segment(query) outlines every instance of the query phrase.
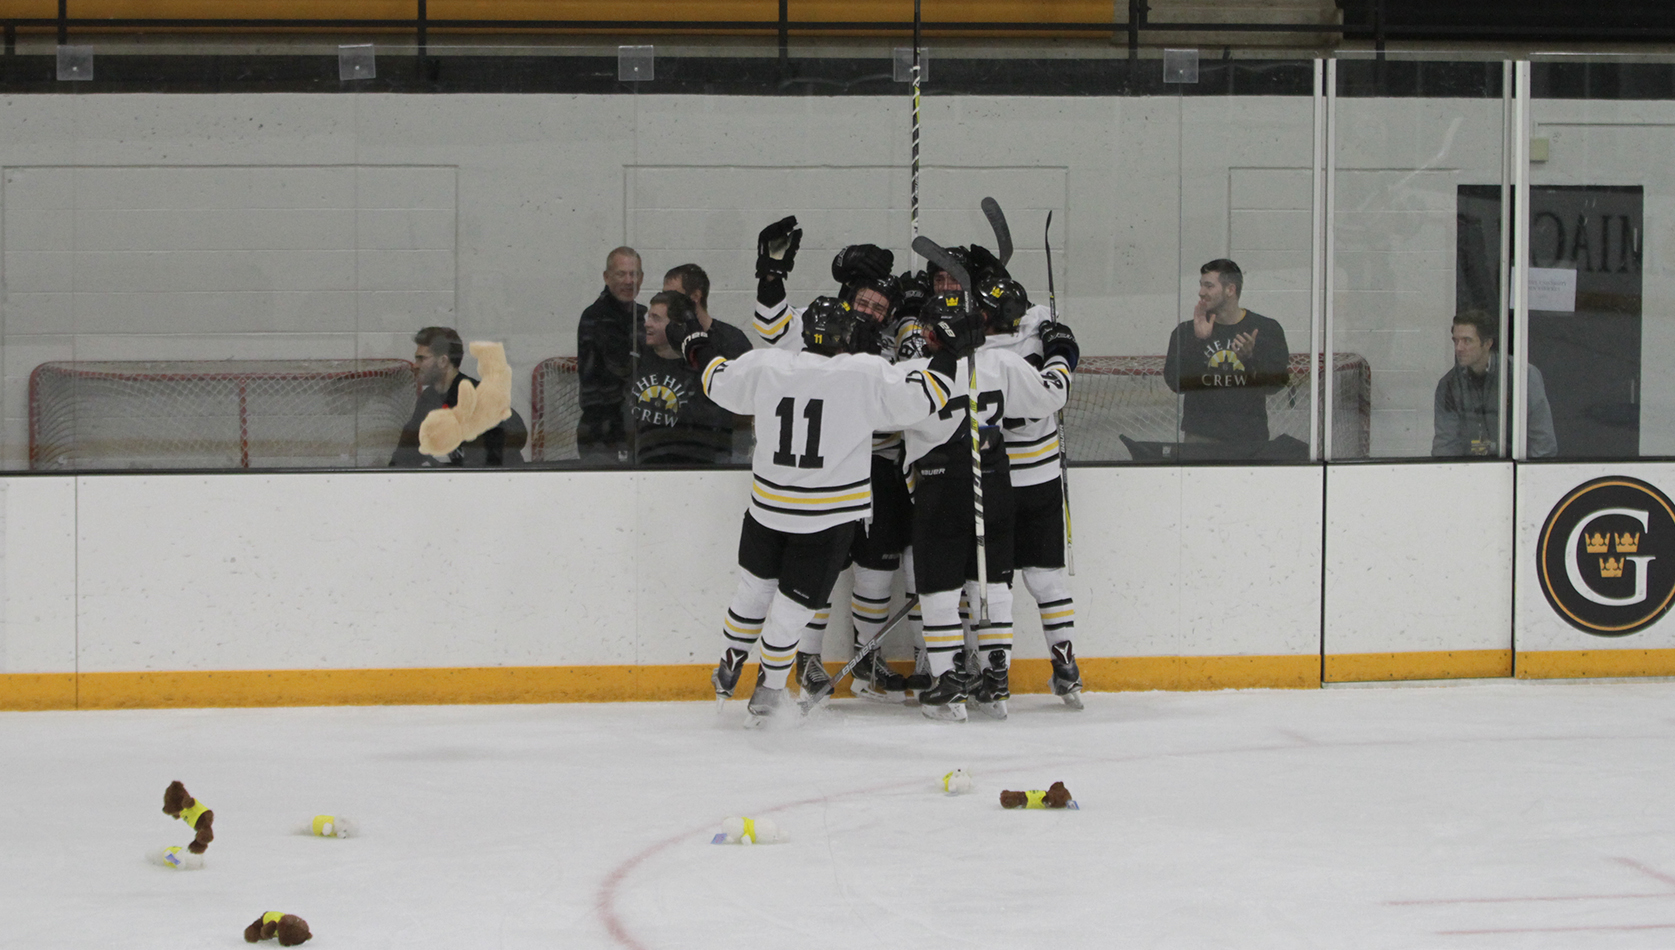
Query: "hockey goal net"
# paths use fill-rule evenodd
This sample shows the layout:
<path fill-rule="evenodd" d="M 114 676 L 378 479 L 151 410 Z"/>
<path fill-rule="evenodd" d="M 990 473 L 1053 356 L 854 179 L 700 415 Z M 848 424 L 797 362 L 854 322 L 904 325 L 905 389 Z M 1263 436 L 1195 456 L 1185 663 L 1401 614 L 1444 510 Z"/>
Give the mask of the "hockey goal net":
<path fill-rule="evenodd" d="M 1179 398 L 1163 381 L 1164 356 L 1089 356 L 1080 360 L 1065 417 L 1066 441 L 1071 459 L 1085 461 L 1119 461 L 1131 458 L 1119 435 L 1139 441 L 1178 441 Z M 580 412 L 575 357 L 553 357 L 535 367 L 532 382 L 532 459 L 538 462 L 578 459 L 574 433 Z M 1370 448 L 1371 370 L 1363 356 L 1342 352 L 1336 356 L 1330 380 L 1334 395 L 1333 450 L 1337 458 L 1365 458 Z M 1310 392 L 1309 353 L 1291 355 L 1288 385 L 1268 397 L 1270 436 L 1290 435 L 1304 442 L 1309 442 Z"/>
<path fill-rule="evenodd" d="M 387 465 L 402 427 L 416 403 L 418 387 L 413 364 L 398 360 L 45 362 L 29 378 L 31 469 L 93 469 L 350 467 Z"/>

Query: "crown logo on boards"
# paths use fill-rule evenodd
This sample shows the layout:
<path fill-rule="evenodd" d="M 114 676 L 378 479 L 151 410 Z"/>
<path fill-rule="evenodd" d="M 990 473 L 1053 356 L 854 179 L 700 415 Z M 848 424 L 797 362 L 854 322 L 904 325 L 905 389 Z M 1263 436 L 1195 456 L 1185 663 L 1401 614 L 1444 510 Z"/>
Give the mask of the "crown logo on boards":
<path fill-rule="evenodd" d="M 1604 533 L 1596 533 L 1591 535 L 1583 534 L 1587 553 L 1594 554 L 1607 553 L 1609 545 L 1609 536 Z"/>
<path fill-rule="evenodd" d="M 1615 536 L 1616 550 L 1619 553 L 1636 553 L 1638 547 L 1639 533 L 1632 534 L 1624 533 Z"/>
<path fill-rule="evenodd" d="M 1622 577 L 1624 572 L 1624 565 L 1627 559 L 1617 558 L 1600 558 L 1600 572 L 1602 578 Z"/>

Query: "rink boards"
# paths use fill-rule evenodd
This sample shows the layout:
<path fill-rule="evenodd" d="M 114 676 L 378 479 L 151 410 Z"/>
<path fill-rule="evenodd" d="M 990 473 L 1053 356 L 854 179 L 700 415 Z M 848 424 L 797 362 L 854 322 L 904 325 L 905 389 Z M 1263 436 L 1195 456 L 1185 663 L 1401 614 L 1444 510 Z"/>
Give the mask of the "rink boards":
<path fill-rule="evenodd" d="M 523 472 L 22 476 L 2 478 L 0 709 L 693 699 L 710 695 L 707 673 L 720 649 L 719 618 L 733 586 L 737 527 L 748 497 L 747 472 Z M 1424 464 L 1080 468 L 1073 470 L 1078 651 L 1089 690 L 1314 687 L 1324 682 L 1482 677 L 1650 676 L 1675 674 L 1675 627 L 1661 613 L 1633 633 L 1584 631 L 1544 589 L 1537 553 L 1548 515 L 1580 486 L 1613 475 L 1671 491 L 1675 465 Z M 1626 568 L 1592 598 L 1631 601 L 1636 569 L 1653 579 L 1642 600 L 1654 609 L 1666 583 L 1675 597 L 1675 556 L 1658 557 L 1661 524 L 1647 521 L 1638 552 L 1602 554 L 1599 570 Z M 1048 666 L 1033 604 L 1019 585 L 1016 690 L 1045 690 Z M 847 588 L 840 586 L 825 657 L 840 662 L 848 653 Z M 1594 571 L 1593 556 L 1578 548 L 1578 564 Z"/>

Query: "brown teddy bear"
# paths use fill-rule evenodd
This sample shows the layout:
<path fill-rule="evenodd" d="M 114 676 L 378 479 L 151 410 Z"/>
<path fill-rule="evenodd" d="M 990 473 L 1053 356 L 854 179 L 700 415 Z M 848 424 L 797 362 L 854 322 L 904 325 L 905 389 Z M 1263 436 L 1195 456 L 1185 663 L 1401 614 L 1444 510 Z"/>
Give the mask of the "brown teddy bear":
<path fill-rule="evenodd" d="M 1003 808 L 1067 808 L 1072 802 L 1072 796 L 1062 782 L 1054 782 L 1048 790 L 1014 791 L 1001 791 L 1000 802 Z"/>
<path fill-rule="evenodd" d="M 468 349 L 477 358 L 481 382 L 475 386 L 468 381 L 459 383 L 456 406 L 435 409 L 428 413 L 420 426 L 420 453 L 431 456 L 446 456 L 463 443 L 477 438 L 513 415 L 510 407 L 512 376 L 502 343 L 472 342 Z"/>
<path fill-rule="evenodd" d="M 194 840 L 188 846 L 188 851 L 193 854 L 202 855 L 214 837 L 212 829 L 214 813 L 188 793 L 183 784 L 178 780 L 172 782 L 166 789 L 162 811 L 171 817 L 185 821 L 196 833 Z"/>
<path fill-rule="evenodd" d="M 244 939 L 250 943 L 277 937 L 280 946 L 288 947 L 298 945 L 310 939 L 312 935 L 306 921 L 295 915 L 276 912 L 264 913 L 244 930 Z"/>

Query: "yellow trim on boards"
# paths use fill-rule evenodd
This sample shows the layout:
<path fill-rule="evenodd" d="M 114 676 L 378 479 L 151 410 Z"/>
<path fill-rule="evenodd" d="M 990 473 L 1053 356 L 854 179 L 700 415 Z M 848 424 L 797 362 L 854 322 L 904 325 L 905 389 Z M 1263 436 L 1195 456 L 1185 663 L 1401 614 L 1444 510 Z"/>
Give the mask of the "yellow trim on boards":
<path fill-rule="evenodd" d="M 0 710 L 167 708 L 640 701 L 687 701 L 713 698 L 708 665 L 612 666 L 599 666 L 236 671 L 168 671 L 61 674 L 0 674 Z M 1279 656 L 1079 658 L 1085 686 L 1091 691 L 1148 690 L 1206 690 L 1230 688 L 1317 688 L 1318 656 Z M 1048 693 L 1051 673 L 1047 659 L 1024 659 L 1013 664 L 1012 687 L 1016 693 Z M 753 668 L 742 674 L 738 698 L 746 698 L 754 681 Z M 826 663 L 834 674 L 842 664 Z M 845 684 L 836 695 L 850 695 Z"/>
<path fill-rule="evenodd" d="M 50 673 L 46 674 L 14 673 L 0 675 L 0 710 L 56 710 L 77 708 L 77 676 L 73 673 Z"/>
<path fill-rule="evenodd" d="M 1438 679 L 1510 677 L 1513 671 L 1513 653 L 1510 649 L 1500 650 L 1482 650 L 1431 651 L 1349 654 L 1327 654 L 1324 658 L 1324 678 L 1326 682 L 1365 682 Z"/>
<path fill-rule="evenodd" d="M 1675 649 L 1607 649 L 1582 651 L 1519 651 L 1516 676 L 1521 679 L 1551 679 L 1604 677 L 1675 676 Z"/>

